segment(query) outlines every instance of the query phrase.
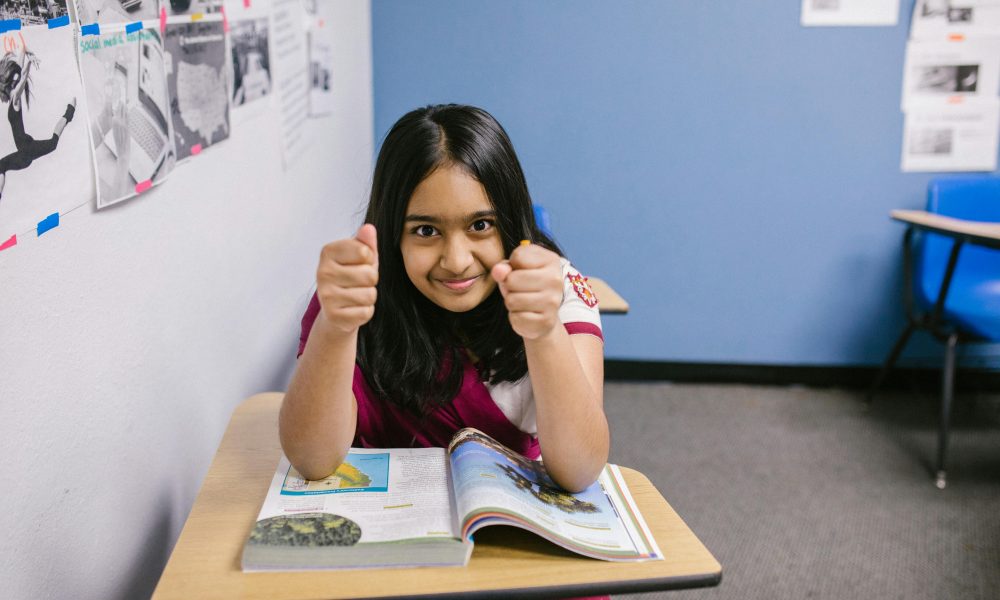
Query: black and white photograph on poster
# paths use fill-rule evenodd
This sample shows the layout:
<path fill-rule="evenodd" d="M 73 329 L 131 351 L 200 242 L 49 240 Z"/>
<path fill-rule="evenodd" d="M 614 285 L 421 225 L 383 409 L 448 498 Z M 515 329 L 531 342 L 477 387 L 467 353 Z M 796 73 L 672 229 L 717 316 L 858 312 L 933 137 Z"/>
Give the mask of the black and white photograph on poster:
<path fill-rule="evenodd" d="M 161 182 L 172 170 L 177 160 L 170 123 L 162 40 L 158 28 L 151 27 L 127 34 L 123 29 L 79 38 L 80 68 L 90 125 L 90 132 L 97 183 L 97 207 L 102 208 L 132 197 Z"/>
<path fill-rule="evenodd" d="M 320 116 L 330 114 L 333 109 L 333 92 L 332 88 L 333 54 L 332 42 L 329 38 L 330 33 L 329 28 L 325 26 L 325 21 L 319 18 L 314 18 L 314 22 L 309 32 L 309 80 L 310 84 L 309 95 L 309 116 Z"/>
<path fill-rule="evenodd" d="M 159 19 L 159 9 L 158 0 L 75 0 L 78 22 L 84 25 L 93 23 L 108 24 L 122 24 L 155 19 Z"/>
<path fill-rule="evenodd" d="M 211 14 L 220 12 L 224 0 L 162 0 L 169 16 L 201 14 Z"/>
<path fill-rule="evenodd" d="M 19 18 L 24 27 L 35 25 L 46 25 L 48 20 L 68 15 L 67 0 L 0 0 L 0 19 L 5 20 Z"/>
<path fill-rule="evenodd" d="M 921 94 L 950 94 L 975 92 L 977 88 L 979 71 L 979 65 L 933 65 L 914 68 L 914 92 Z"/>
<path fill-rule="evenodd" d="M 219 21 L 198 21 L 189 23 L 167 24 L 165 38 L 165 49 L 170 110 L 178 159 L 182 160 L 229 137 L 230 128 L 228 91 L 226 77 L 227 61 L 223 23 Z"/>
<path fill-rule="evenodd" d="M 83 93 L 76 67 L 74 31 L 69 27 L 53 28 L 27 28 L 0 35 L 0 105 L 6 112 L 6 122 L 0 125 L 0 235 L 4 238 L 30 230 L 46 216 L 88 203 L 93 196 L 93 189 L 86 119 L 82 106 Z"/>
<path fill-rule="evenodd" d="M 257 18 L 230 22 L 230 38 L 233 80 L 233 102 L 234 109 L 254 102 L 270 95 L 272 85 L 269 55 L 268 18 Z"/>

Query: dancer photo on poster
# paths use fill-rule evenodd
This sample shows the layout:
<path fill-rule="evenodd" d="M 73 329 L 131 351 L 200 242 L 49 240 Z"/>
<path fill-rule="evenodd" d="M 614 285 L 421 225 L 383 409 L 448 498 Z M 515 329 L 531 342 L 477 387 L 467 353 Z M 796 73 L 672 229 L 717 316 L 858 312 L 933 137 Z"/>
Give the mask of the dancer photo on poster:
<path fill-rule="evenodd" d="M 0 237 L 30 229 L 47 215 L 87 203 L 92 196 L 89 154 L 85 124 L 81 125 L 79 101 L 82 93 L 75 65 L 73 31 L 69 28 L 27 28 L 0 35 L 0 100 L 0 105 L 6 113 L 6 123 L 0 125 Z"/>

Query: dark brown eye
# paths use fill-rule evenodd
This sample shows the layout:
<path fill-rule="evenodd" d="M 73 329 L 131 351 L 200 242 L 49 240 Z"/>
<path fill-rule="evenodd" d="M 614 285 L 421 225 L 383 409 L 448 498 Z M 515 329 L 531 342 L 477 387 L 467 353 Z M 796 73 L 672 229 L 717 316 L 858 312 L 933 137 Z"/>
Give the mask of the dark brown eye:
<path fill-rule="evenodd" d="M 472 230 L 476 232 L 484 232 L 489 230 L 493 226 L 492 222 L 488 220 L 483 219 L 474 222 L 471 227 Z"/>

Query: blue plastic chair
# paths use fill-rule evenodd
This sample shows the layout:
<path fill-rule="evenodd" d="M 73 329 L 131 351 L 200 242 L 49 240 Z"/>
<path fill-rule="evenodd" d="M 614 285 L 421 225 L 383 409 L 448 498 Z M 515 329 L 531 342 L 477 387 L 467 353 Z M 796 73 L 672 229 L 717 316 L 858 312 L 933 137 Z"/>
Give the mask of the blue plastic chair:
<path fill-rule="evenodd" d="M 908 324 L 891 351 L 869 392 L 869 400 L 899 356 L 910 336 L 917 329 L 927 330 L 945 344 L 937 464 L 937 487 L 944 488 L 946 484 L 945 462 L 948 442 L 948 431 L 953 393 L 957 343 L 973 341 L 1000 341 L 1000 250 L 966 242 L 962 239 L 926 231 L 910 226 L 904 235 L 904 266 L 905 272 L 904 303 Z M 926 212 L 970 221 L 1000 222 L 1000 178 L 977 176 L 935 178 L 929 184 Z"/>

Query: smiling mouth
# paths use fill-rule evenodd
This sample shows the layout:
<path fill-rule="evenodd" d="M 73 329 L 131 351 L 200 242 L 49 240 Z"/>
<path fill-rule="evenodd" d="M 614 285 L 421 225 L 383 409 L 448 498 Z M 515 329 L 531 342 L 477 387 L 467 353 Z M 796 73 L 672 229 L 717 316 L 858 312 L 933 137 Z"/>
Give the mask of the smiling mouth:
<path fill-rule="evenodd" d="M 481 275 L 469 278 L 461 279 L 437 279 L 438 282 L 449 289 L 456 291 L 461 291 L 469 288 L 477 281 L 481 278 Z"/>

